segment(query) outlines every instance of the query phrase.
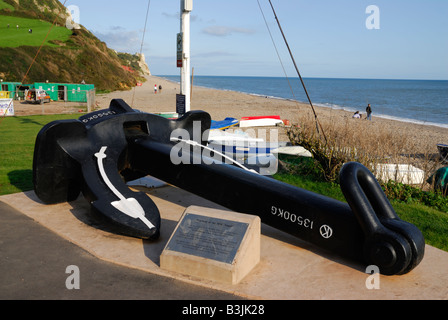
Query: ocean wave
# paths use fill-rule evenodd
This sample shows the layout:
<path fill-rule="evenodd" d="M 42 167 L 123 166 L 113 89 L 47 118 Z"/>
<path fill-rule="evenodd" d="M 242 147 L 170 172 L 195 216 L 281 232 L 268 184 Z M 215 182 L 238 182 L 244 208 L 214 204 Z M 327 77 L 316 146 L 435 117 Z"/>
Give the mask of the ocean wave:
<path fill-rule="evenodd" d="M 448 128 L 448 124 L 437 123 L 428 121 L 424 121 L 406 118 L 392 116 L 379 114 L 375 117 L 392 120 L 409 123 L 422 125 L 439 127 L 442 128 Z"/>

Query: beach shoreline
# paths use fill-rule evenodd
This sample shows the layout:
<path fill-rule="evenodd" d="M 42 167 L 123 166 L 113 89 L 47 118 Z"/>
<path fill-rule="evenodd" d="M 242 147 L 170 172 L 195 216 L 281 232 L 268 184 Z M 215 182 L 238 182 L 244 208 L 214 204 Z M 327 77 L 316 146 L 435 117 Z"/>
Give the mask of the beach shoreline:
<path fill-rule="evenodd" d="M 286 99 L 276 98 L 234 91 L 214 89 L 193 85 L 191 99 L 191 110 L 201 110 L 209 113 L 213 120 L 222 120 L 229 116 L 239 119 L 243 117 L 252 116 L 280 115 L 282 119 L 288 120 L 292 124 L 299 124 L 304 115 L 313 115 L 313 110 L 309 104 L 299 102 Z M 374 111 L 372 121 L 352 119 L 353 112 L 315 105 L 314 109 L 319 120 L 323 122 L 345 123 L 350 124 L 354 123 L 361 124 L 366 131 L 373 128 L 390 131 L 397 135 L 406 135 L 419 149 L 423 153 L 437 153 L 437 143 L 448 144 L 448 128 L 427 124 L 422 124 L 378 117 Z M 180 84 L 170 80 L 155 76 L 146 76 L 146 82 L 128 91 L 117 91 L 96 95 L 96 109 L 108 109 L 111 99 L 122 99 L 132 107 L 141 111 L 151 113 L 176 111 L 176 96 L 180 91 Z M 43 106 L 36 106 L 20 103 L 15 103 L 15 115 L 63 113 L 69 112 L 65 103 L 53 103 Z M 154 85 L 162 86 L 161 92 L 154 94 Z M 285 135 L 281 134 L 279 139 L 285 139 Z M 72 111 L 77 112 L 77 108 L 72 106 Z M 365 119 L 364 109 L 360 111 Z"/>
<path fill-rule="evenodd" d="M 247 91 L 235 89 L 235 84 L 231 85 L 231 82 L 240 82 L 240 79 L 253 78 L 255 82 L 261 79 L 271 79 L 268 77 L 228 77 L 229 84 L 225 84 L 221 82 L 227 77 L 203 76 L 195 77 L 195 83 L 201 83 L 206 88 L 216 89 L 226 91 L 234 91 L 240 93 L 261 97 L 295 102 L 297 100 L 299 103 L 308 105 L 306 98 L 298 99 L 284 96 L 286 93 L 278 91 L 274 94 L 271 87 L 268 94 L 266 93 L 260 93 L 256 87 L 252 87 L 252 91 Z M 381 112 L 375 107 L 375 117 L 415 124 L 428 125 L 445 128 L 448 128 L 448 122 L 438 122 L 444 117 L 431 120 L 425 115 L 421 120 L 420 118 L 399 116 Z M 311 99 L 315 107 L 322 107 L 327 109 L 342 110 L 353 114 L 357 111 L 366 114 L 363 111 L 367 105 L 368 98 L 366 101 L 366 105 L 360 105 L 356 107 L 347 105 L 327 102 L 317 102 L 319 95 L 315 97 L 312 94 Z M 162 75 L 158 77 L 178 84 L 179 80 L 177 76 Z M 330 79 L 322 78 L 322 80 L 344 80 L 351 81 L 356 80 L 363 81 L 389 81 L 387 80 L 363 79 Z M 203 84 L 209 80 L 199 80 L 203 78 L 205 79 L 210 78 L 211 83 L 215 83 L 214 78 L 220 79 L 222 80 L 215 84 L 218 86 L 213 88 L 211 84 Z M 284 80 L 286 79 L 283 77 L 274 77 L 275 81 Z M 406 80 L 392 80 L 392 86 L 394 86 L 394 81 L 408 81 Z M 273 86 L 280 90 L 282 89 L 277 84 Z M 309 78 L 310 82 L 318 78 Z M 202 86 L 195 84 L 197 88 Z M 288 93 L 293 93 L 291 87 L 291 92 L 288 91 Z M 409 80 L 413 82 L 418 80 Z M 251 88 L 250 84 L 247 88 Z M 382 105 L 380 109 L 384 109 Z M 227 88 L 222 88 L 223 85 Z"/>

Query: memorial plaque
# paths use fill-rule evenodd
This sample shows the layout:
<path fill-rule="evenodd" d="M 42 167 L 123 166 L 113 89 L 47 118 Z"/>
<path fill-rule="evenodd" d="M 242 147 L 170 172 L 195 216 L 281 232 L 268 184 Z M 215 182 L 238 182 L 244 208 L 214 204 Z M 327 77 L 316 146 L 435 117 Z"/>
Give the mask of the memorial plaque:
<path fill-rule="evenodd" d="M 248 223 L 220 219 L 201 215 L 191 214 L 186 214 L 167 246 L 167 250 L 175 251 L 218 261 L 230 264 L 232 263 L 240 246 L 248 227 Z"/>
<path fill-rule="evenodd" d="M 162 269 L 181 274 L 209 280 L 233 284 L 240 282 L 260 261 L 260 244 L 261 222 L 260 217 L 253 215 L 248 215 L 230 211 L 194 206 L 189 206 L 184 212 L 160 257 L 160 265 Z"/>

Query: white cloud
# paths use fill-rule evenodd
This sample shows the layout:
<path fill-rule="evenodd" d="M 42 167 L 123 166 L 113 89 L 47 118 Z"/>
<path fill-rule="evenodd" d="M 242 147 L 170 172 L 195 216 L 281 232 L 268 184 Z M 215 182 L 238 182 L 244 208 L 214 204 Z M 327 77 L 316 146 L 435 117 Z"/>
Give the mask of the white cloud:
<path fill-rule="evenodd" d="M 141 45 L 141 34 L 135 30 L 129 31 L 120 27 L 115 26 L 111 27 L 109 32 L 94 32 L 95 35 L 102 41 L 106 43 L 108 47 L 120 52 L 124 52 L 133 53 L 138 52 Z"/>

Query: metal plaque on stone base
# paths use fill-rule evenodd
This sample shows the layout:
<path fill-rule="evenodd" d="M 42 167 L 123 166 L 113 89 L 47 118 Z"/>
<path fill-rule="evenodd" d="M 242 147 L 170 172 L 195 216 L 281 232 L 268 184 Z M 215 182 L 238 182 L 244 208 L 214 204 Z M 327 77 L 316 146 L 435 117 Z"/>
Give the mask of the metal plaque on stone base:
<path fill-rule="evenodd" d="M 242 280 L 258 263 L 260 258 L 260 217 L 221 210 L 193 206 L 186 209 L 174 232 L 167 244 L 161 256 L 161 268 L 206 279 L 235 284 Z"/>

